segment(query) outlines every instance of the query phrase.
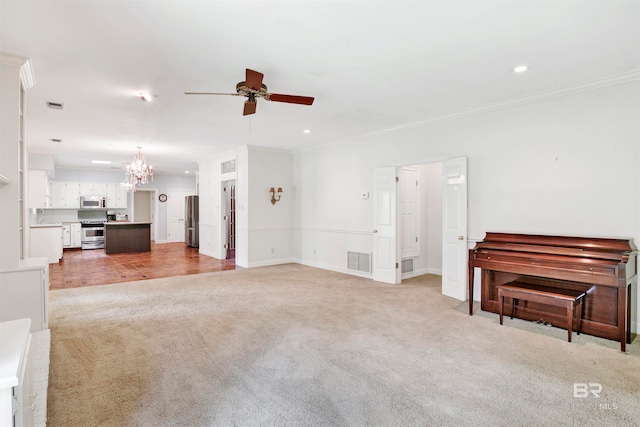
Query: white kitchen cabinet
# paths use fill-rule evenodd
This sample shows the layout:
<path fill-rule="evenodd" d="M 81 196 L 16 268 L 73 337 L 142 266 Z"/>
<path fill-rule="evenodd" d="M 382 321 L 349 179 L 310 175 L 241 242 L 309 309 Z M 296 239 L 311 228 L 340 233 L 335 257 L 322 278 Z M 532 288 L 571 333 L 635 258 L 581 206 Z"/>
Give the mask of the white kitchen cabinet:
<path fill-rule="evenodd" d="M 21 261 L 19 268 L 0 271 L 0 309 L 0 322 L 26 318 L 31 318 L 31 332 L 48 329 L 48 303 L 49 281 L 49 271 L 48 258 L 28 258 Z"/>
<path fill-rule="evenodd" d="M 71 224 L 63 224 L 62 227 L 62 232 L 63 248 L 66 248 L 71 247 Z"/>
<path fill-rule="evenodd" d="M 72 247 L 81 247 L 82 243 L 82 234 L 81 223 L 72 223 L 71 226 L 71 243 Z"/>
<path fill-rule="evenodd" d="M 107 209 L 127 209 L 127 199 L 128 193 L 126 189 L 124 189 L 121 183 L 107 183 L 106 186 L 107 190 L 106 194 L 107 198 Z"/>
<path fill-rule="evenodd" d="M 66 207 L 76 209 L 80 208 L 80 197 L 79 182 L 67 181 L 66 184 L 66 191 L 65 189 L 66 197 Z"/>
<path fill-rule="evenodd" d="M 79 182 L 79 195 L 82 196 L 92 195 L 95 196 L 106 196 L 107 192 L 107 183 L 89 182 Z"/>
<path fill-rule="evenodd" d="M 51 199 L 50 208 L 77 209 L 80 207 L 79 199 L 80 191 L 78 182 L 68 181 L 50 181 L 50 197 Z"/>
<path fill-rule="evenodd" d="M 30 257 L 35 258 L 42 257 L 46 257 L 49 263 L 58 263 L 63 255 L 63 241 L 62 224 L 41 224 L 39 225 L 32 225 L 30 228 Z"/>
<path fill-rule="evenodd" d="M 62 223 L 63 243 L 63 248 L 76 248 L 81 247 L 81 223 Z"/>
<path fill-rule="evenodd" d="M 0 426 L 33 426 L 33 415 L 30 409 L 30 385 L 28 356 L 31 341 L 30 326 L 30 319 L 26 318 L 0 323 L 0 335 L 3 339 L 0 343 Z"/>
<path fill-rule="evenodd" d="M 49 200 L 49 185 L 47 172 L 43 170 L 29 170 L 29 208 L 48 208 L 50 203 Z"/>
<path fill-rule="evenodd" d="M 66 208 L 66 203 L 65 199 L 66 195 L 66 182 L 62 181 L 49 181 L 50 191 L 50 197 L 51 201 L 50 206 L 53 208 Z"/>

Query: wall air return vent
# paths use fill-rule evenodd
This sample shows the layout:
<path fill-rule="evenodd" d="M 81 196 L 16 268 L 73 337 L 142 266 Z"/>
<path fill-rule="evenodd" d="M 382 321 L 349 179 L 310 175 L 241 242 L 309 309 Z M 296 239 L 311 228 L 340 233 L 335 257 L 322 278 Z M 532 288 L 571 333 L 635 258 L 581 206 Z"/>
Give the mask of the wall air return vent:
<path fill-rule="evenodd" d="M 414 259 L 412 258 L 402 259 L 401 272 L 402 273 L 410 273 L 414 271 Z"/>
<path fill-rule="evenodd" d="M 347 267 L 349 270 L 353 270 L 367 273 L 371 273 L 371 254 L 367 253 L 347 252 Z"/>
<path fill-rule="evenodd" d="M 236 163 L 235 159 L 227 161 L 221 163 L 221 172 L 222 174 L 231 173 L 236 171 Z"/>
<path fill-rule="evenodd" d="M 47 101 L 49 102 L 46 102 L 47 107 L 54 109 L 63 110 L 64 106 L 64 104 L 62 103 Z"/>

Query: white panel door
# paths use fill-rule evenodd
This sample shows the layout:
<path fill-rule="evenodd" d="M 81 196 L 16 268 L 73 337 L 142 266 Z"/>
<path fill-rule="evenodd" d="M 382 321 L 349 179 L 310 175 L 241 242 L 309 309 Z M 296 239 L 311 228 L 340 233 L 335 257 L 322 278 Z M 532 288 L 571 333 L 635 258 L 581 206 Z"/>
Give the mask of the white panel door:
<path fill-rule="evenodd" d="M 467 237 L 467 161 L 466 156 L 443 161 L 443 255 L 443 262 L 442 291 L 443 295 L 449 296 L 463 301 L 466 300 L 467 288 L 466 282 L 468 265 Z"/>
<path fill-rule="evenodd" d="M 167 240 L 170 242 L 185 242 L 185 197 L 189 195 L 194 195 L 196 191 L 170 191 L 168 197 L 168 231 Z"/>
<path fill-rule="evenodd" d="M 374 215 L 372 275 L 374 280 L 394 284 L 400 282 L 400 271 L 397 265 L 398 248 L 397 241 L 397 223 L 396 216 L 397 208 L 396 204 L 397 196 L 397 172 L 396 167 L 387 167 L 374 169 L 373 203 L 374 207 Z"/>
<path fill-rule="evenodd" d="M 418 186 L 419 178 L 419 170 L 411 168 L 402 167 L 400 173 L 400 185 L 401 189 L 399 202 L 400 204 L 400 244 L 401 258 L 415 257 L 420 255 L 420 245 L 419 241 L 420 231 L 420 195 Z"/>

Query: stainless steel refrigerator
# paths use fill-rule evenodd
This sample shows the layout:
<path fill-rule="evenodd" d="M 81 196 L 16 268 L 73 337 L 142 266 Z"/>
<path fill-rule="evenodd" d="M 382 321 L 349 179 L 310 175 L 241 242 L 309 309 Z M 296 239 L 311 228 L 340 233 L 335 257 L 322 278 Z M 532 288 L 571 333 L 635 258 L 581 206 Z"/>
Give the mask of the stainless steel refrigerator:
<path fill-rule="evenodd" d="M 198 196 L 185 196 L 185 242 L 187 246 L 198 248 L 199 246 L 199 201 Z"/>

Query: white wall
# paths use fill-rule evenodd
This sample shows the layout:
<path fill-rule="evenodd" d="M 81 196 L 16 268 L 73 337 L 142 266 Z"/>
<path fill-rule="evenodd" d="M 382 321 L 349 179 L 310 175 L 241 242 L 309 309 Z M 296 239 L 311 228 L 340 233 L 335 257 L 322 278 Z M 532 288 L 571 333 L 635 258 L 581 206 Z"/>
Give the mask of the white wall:
<path fill-rule="evenodd" d="M 238 196 L 247 190 L 248 202 L 246 211 L 248 216 L 247 228 L 248 246 L 248 266 L 270 265 L 291 262 L 293 251 L 292 243 L 293 201 L 295 197 L 295 192 L 293 182 L 293 156 L 291 151 L 277 150 L 254 147 L 247 147 L 248 161 L 247 169 L 248 173 L 248 187 L 244 187 L 239 180 L 237 190 Z M 272 205 L 270 187 L 283 189 L 280 200 Z M 238 210 L 242 209 L 238 204 Z"/>
<path fill-rule="evenodd" d="M 640 143 L 640 96 L 640 83 L 635 81 L 577 93 L 569 94 L 518 106 L 462 116 L 456 119 L 437 121 L 392 132 L 367 136 L 345 143 L 321 147 L 296 153 L 294 159 L 294 180 L 296 184 L 295 227 L 296 257 L 303 263 L 340 271 L 345 270 L 346 250 L 372 251 L 372 201 L 359 198 L 362 191 L 372 192 L 372 172 L 373 168 L 406 163 L 408 159 L 447 155 L 468 155 L 468 185 L 469 197 L 468 216 L 470 240 L 481 240 L 487 231 L 627 238 L 640 242 L 640 179 L 639 175 Z M 638 304 L 634 304 L 634 319 L 636 331 Z"/>
<path fill-rule="evenodd" d="M 199 163 L 201 204 L 200 215 L 200 252 L 221 259 L 221 181 L 232 179 L 236 179 L 236 265 L 243 267 L 251 267 L 284 263 L 292 261 L 293 246 L 292 242 L 293 202 L 295 195 L 292 177 L 293 173 L 293 154 L 289 151 L 245 146 L 236 151 L 221 153 Z M 236 158 L 236 175 L 220 175 L 220 163 Z M 282 199 L 274 205 L 270 204 L 270 187 L 283 187 Z"/>
<path fill-rule="evenodd" d="M 11 65 L 4 63 L 4 54 L 0 54 L 0 175 L 7 179 L 10 183 L 0 183 L 0 242 L 0 270 L 18 267 L 20 258 L 20 234 L 19 175 L 18 170 L 19 148 L 18 140 L 19 128 L 20 69 L 21 63 Z"/>
<path fill-rule="evenodd" d="M 220 206 L 219 204 L 220 196 L 218 188 L 220 167 L 220 161 L 218 156 L 213 158 L 200 161 L 198 166 L 199 174 L 199 253 L 220 259 L 219 220 L 218 214 Z"/>
<path fill-rule="evenodd" d="M 423 222 L 421 232 L 422 236 L 421 247 L 421 254 L 425 254 L 419 262 L 417 270 L 432 274 L 442 274 L 442 204 L 443 189 L 442 163 L 429 163 L 420 165 L 420 174 L 421 180 L 420 185 L 422 189 L 421 208 L 421 214 Z"/>

